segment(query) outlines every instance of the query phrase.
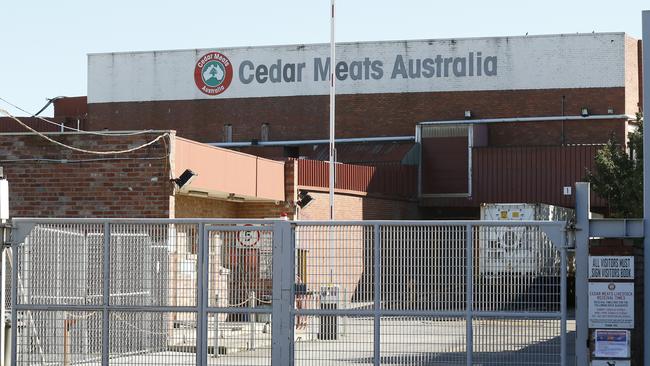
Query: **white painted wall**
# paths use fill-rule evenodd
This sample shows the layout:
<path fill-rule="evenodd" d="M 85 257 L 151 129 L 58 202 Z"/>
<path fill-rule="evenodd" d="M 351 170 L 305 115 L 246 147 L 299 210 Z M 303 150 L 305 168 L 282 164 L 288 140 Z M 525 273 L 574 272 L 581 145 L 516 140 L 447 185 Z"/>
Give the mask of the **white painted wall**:
<path fill-rule="evenodd" d="M 451 91 L 618 87 L 624 86 L 624 33 L 598 33 L 588 34 L 434 40 L 353 43 L 337 44 L 337 62 L 344 61 L 349 68 L 353 61 L 381 61 L 383 73 L 382 77 L 357 80 L 337 80 L 337 94 L 346 94 Z M 320 58 L 324 63 L 329 53 L 329 44 L 236 48 L 96 54 L 88 56 L 88 103 L 136 101 L 211 99 L 306 95 L 328 95 L 328 80 L 315 79 L 315 59 Z M 194 71 L 197 60 L 211 50 L 225 54 L 233 64 L 233 80 L 228 89 L 215 97 L 200 92 L 194 80 Z M 255 80 L 247 84 L 240 79 L 240 70 L 245 61 L 270 66 L 279 60 L 283 63 L 305 64 L 301 81 L 259 83 Z M 408 67 L 409 60 L 432 58 L 454 58 L 449 68 L 449 76 L 413 77 L 392 76 L 398 54 Z M 472 53 L 476 65 L 477 52 L 481 52 L 483 61 L 492 56 L 492 65 L 496 64 L 496 75 L 478 75 L 475 64 L 473 76 L 469 75 L 469 54 Z M 461 60 L 456 58 L 466 58 L 465 76 L 454 75 L 453 62 L 457 64 L 457 71 L 461 71 Z M 244 67 L 244 78 L 254 75 L 254 71 Z M 444 69 L 444 64 L 434 64 L 434 69 Z"/>

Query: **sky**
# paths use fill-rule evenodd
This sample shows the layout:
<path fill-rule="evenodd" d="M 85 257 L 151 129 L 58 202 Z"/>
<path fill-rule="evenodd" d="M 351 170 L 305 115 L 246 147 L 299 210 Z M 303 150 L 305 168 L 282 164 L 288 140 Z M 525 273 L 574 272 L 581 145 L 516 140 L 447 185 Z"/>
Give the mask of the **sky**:
<path fill-rule="evenodd" d="M 243 0 L 227 1 L 72 0 L 53 1 L 15 0 L 0 0 L 0 96 L 32 113 L 37 112 L 47 101 L 47 97 L 87 95 L 87 53 L 206 48 L 287 44 L 326 43 L 330 38 L 329 8 L 330 0 Z M 641 11 L 650 9 L 650 2 L 641 0 L 608 1 L 598 0 L 491 1 L 377 0 L 336 0 L 336 40 L 343 42 L 389 40 L 505 36 L 569 33 L 624 32 L 641 39 Z M 0 107 L 20 116 L 27 115 L 1 102 Z M 50 116 L 54 113 L 50 106 L 42 115 Z"/>

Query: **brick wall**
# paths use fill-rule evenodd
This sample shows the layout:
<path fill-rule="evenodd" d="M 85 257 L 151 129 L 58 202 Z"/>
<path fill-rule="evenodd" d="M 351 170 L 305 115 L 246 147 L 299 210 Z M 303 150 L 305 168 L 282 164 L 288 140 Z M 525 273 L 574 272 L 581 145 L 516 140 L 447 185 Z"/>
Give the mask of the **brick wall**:
<path fill-rule="evenodd" d="M 169 198 L 173 193 L 173 185 L 170 181 L 169 162 L 169 137 L 132 153 L 100 156 L 77 152 L 61 147 L 32 134 L 0 134 L 0 163 L 10 184 L 10 210 L 12 217 L 144 217 L 152 218 L 169 217 L 173 213 Z M 150 141 L 161 134 L 157 132 L 130 136 L 102 136 L 68 133 L 47 135 L 58 141 L 83 149 L 104 151 L 128 149 Z"/>
<path fill-rule="evenodd" d="M 385 199 L 358 195 L 344 194 L 335 194 L 334 210 L 335 208 L 334 216 L 335 220 L 397 220 L 418 219 L 418 214 L 417 203 L 413 201 L 390 199 Z M 309 193 L 315 200 L 303 210 L 299 209 L 298 218 L 301 220 L 329 220 L 329 194 L 325 192 L 310 191 Z"/>
<path fill-rule="evenodd" d="M 290 219 L 292 216 L 290 211 L 283 203 L 277 204 L 274 202 L 234 202 L 221 199 L 199 197 L 184 195 L 175 195 L 175 202 L 176 207 L 175 214 L 177 218 L 249 218 L 253 219 L 272 218 L 279 218 L 283 213 L 287 213 Z"/>
<path fill-rule="evenodd" d="M 608 107 L 614 108 L 615 113 L 624 113 L 626 108 L 626 87 L 614 88 L 600 88 L 481 91 L 421 93 L 337 95 L 337 137 L 397 136 L 414 134 L 415 124 L 422 121 L 464 119 L 464 110 L 471 110 L 474 118 L 494 118 L 562 115 L 564 95 L 564 115 L 579 115 L 581 107 L 587 106 L 592 114 L 606 114 Z M 233 124 L 233 141 L 248 141 L 259 138 L 262 123 L 269 123 L 272 140 L 283 140 L 327 138 L 329 108 L 328 96 L 291 96 L 286 97 L 145 102 L 129 102 L 88 104 L 89 118 L 86 128 L 93 130 L 108 128 L 112 130 L 152 129 L 177 129 L 179 136 L 203 142 L 223 142 L 223 124 Z"/>
<path fill-rule="evenodd" d="M 236 217 L 238 203 L 222 200 L 213 199 L 183 195 L 175 195 L 175 218 L 232 218 Z"/>
<path fill-rule="evenodd" d="M 626 121 L 622 120 L 573 120 L 571 121 L 553 121 L 506 123 L 494 123 L 488 125 L 488 146 L 492 147 L 507 146 L 527 146 L 532 145 L 536 146 L 570 144 L 597 144 L 606 143 L 613 134 L 623 144 L 626 138 Z"/>

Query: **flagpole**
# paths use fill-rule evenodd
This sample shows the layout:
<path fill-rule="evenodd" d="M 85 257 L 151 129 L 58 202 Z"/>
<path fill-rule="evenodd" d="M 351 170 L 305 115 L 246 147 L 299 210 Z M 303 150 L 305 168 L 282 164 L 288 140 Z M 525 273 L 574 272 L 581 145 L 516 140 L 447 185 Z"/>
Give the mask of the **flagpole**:
<path fill-rule="evenodd" d="M 329 202 L 330 208 L 329 217 L 330 221 L 334 219 L 334 196 L 335 174 L 335 91 L 335 39 L 335 0 L 331 0 L 331 19 L 330 24 L 331 28 L 330 41 L 330 101 L 329 124 Z"/>

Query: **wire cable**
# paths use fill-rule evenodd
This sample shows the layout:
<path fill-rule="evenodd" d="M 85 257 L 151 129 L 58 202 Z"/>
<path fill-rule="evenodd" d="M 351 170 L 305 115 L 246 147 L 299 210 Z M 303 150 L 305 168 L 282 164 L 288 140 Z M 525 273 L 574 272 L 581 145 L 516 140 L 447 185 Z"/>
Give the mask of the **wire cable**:
<path fill-rule="evenodd" d="M 169 136 L 169 133 L 165 133 L 146 143 L 142 145 L 132 148 L 123 150 L 107 151 L 96 151 L 83 149 L 68 145 L 61 142 L 57 141 L 42 133 L 37 131 L 26 124 L 5 110 L 0 108 L 0 114 L 4 114 L 14 120 L 27 129 L 38 135 L 46 140 L 63 147 L 75 151 L 89 154 L 102 155 L 110 155 L 127 153 L 135 151 L 151 145 L 155 143 L 159 140 Z"/>
<path fill-rule="evenodd" d="M 1 97 L 0 96 L 0 100 L 4 102 L 14 108 L 32 116 L 33 117 L 55 126 L 65 129 L 77 132 L 94 135 L 103 136 L 127 136 L 138 135 L 152 132 L 154 130 L 145 130 L 125 133 L 101 132 L 88 131 L 66 126 L 64 123 L 60 123 L 46 119 L 46 118 L 38 116 L 41 111 L 35 114 L 33 114 L 26 110 L 16 105 Z M 53 100 L 62 98 L 61 97 L 57 97 L 52 99 Z"/>

